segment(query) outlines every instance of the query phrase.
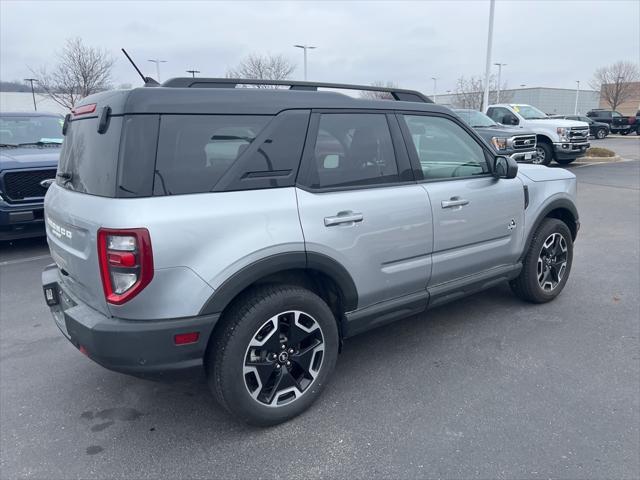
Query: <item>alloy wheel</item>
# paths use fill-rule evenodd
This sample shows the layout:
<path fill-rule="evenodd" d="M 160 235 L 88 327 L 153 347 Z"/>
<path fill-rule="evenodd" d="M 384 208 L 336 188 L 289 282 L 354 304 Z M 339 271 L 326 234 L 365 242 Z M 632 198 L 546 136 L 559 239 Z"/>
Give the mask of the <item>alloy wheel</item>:
<path fill-rule="evenodd" d="M 537 262 L 537 276 L 538 282 L 543 291 L 550 292 L 554 290 L 562 280 L 566 272 L 568 259 L 568 249 L 566 240 L 562 234 L 556 232 L 549 235 L 543 244 Z"/>
<path fill-rule="evenodd" d="M 601 129 L 597 131 L 596 136 L 599 139 L 604 139 L 606 135 L 606 134 L 605 130 Z"/>
<path fill-rule="evenodd" d="M 546 153 L 545 149 L 541 148 L 540 146 L 536 147 L 536 151 L 537 155 L 536 156 L 531 163 L 536 164 L 542 164 L 545 162 L 546 158 Z"/>
<path fill-rule="evenodd" d="M 295 310 L 280 313 L 268 319 L 253 336 L 245 353 L 243 372 L 244 382 L 248 392 L 255 401 L 270 407 L 278 407 L 291 403 L 303 395 L 315 381 L 322 366 L 324 347 L 324 336 L 319 323 L 311 316 L 304 312 Z"/>

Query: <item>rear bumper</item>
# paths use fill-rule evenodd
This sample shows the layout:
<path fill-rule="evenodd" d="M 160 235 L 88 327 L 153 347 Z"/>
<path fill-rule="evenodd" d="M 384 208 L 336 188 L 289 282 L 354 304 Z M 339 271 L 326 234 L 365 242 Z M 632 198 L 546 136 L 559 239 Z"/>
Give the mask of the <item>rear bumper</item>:
<path fill-rule="evenodd" d="M 18 205 L 11 205 L 0 200 L 0 240 L 12 240 L 40 236 L 44 236 L 45 232 L 43 219 L 44 213 L 43 202 Z"/>
<path fill-rule="evenodd" d="M 554 149 L 555 153 L 558 158 L 573 158 L 581 156 L 585 154 L 587 149 L 591 146 L 589 142 L 577 142 L 573 143 L 569 142 L 562 142 L 560 143 L 554 143 Z"/>
<path fill-rule="evenodd" d="M 220 315 L 218 314 L 167 320 L 132 321 L 106 316 L 83 303 L 69 292 L 64 290 L 59 278 L 59 269 L 53 264 L 45 268 L 42 274 L 42 286 L 56 291 L 60 302 L 50 307 L 54 320 L 64 336 L 83 353 L 105 368 L 119 372 L 144 377 L 173 377 L 200 373 L 203 366 L 203 359 L 210 334 Z M 173 337 L 177 334 L 199 332 L 198 342 L 185 345 L 175 345 Z"/>

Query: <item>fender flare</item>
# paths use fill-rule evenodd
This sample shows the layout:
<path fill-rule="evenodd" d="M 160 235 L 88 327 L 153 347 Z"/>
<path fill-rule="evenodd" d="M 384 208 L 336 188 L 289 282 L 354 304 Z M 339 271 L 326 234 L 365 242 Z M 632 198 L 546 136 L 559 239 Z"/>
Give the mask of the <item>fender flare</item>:
<path fill-rule="evenodd" d="M 575 223 L 575 226 L 568 225 L 573 235 L 573 240 L 575 240 L 579 226 L 579 215 L 575 204 L 570 200 L 566 198 L 558 198 L 551 201 L 541 210 L 536 219 L 526 241 L 524 249 L 519 261 L 523 261 L 524 258 L 529 250 L 534 234 L 542 222 L 548 215 L 551 211 L 559 209 L 565 209 L 571 214 Z"/>
<path fill-rule="evenodd" d="M 227 279 L 218 287 L 205 303 L 199 314 L 206 315 L 217 313 L 221 313 L 238 294 L 257 281 L 267 276 L 292 269 L 317 271 L 331 278 L 338 286 L 342 293 L 342 300 L 345 311 L 356 310 L 358 302 L 358 295 L 354 281 L 344 266 L 329 256 L 313 252 L 287 252 L 269 256 L 256 261 L 242 268 Z"/>

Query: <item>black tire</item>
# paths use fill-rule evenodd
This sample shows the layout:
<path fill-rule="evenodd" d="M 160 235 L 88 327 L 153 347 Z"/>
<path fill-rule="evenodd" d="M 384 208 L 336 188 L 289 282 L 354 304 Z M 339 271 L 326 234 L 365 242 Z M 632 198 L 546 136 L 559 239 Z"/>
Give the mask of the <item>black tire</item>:
<path fill-rule="evenodd" d="M 598 139 L 602 139 L 606 138 L 607 134 L 607 132 L 605 128 L 601 128 L 597 130 L 595 136 Z"/>
<path fill-rule="evenodd" d="M 552 148 L 548 143 L 544 142 L 538 142 L 536 149 L 537 156 L 533 163 L 547 166 L 551 163 L 553 159 L 553 155 Z"/>
<path fill-rule="evenodd" d="M 560 220 L 552 218 L 545 218 L 534 233 L 529 249 L 524 258 L 523 267 L 518 277 L 510 282 L 511 290 L 520 298 L 531 303 L 544 303 L 553 300 L 563 289 L 570 274 L 573 256 L 573 245 L 571 233 L 567 225 Z M 566 265 L 560 279 L 554 287 L 549 290 L 542 287 L 539 280 L 540 276 L 546 274 L 544 267 L 546 260 L 542 260 L 543 272 L 540 272 L 538 264 L 543 254 L 544 244 L 555 234 L 559 234 L 564 239 L 566 248 Z M 553 283 L 554 277 L 551 269 L 548 277 Z"/>
<path fill-rule="evenodd" d="M 306 410 L 319 396 L 335 366 L 337 358 L 339 341 L 336 320 L 326 303 L 314 293 L 301 287 L 282 285 L 266 285 L 249 290 L 238 298 L 224 313 L 208 351 L 206 360 L 209 386 L 218 402 L 234 416 L 247 423 L 259 426 L 268 426 L 285 422 Z M 264 403 L 272 401 L 278 402 L 282 396 L 287 397 L 286 389 L 267 388 L 281 378 L 289 382 L 298 368 L 303 373 L 298 364 L 303 352 L 311 349 L 298 343 L 298 356 L 291 354 L 288 369 L 278 355 L 268 362 L 271 355 L 266 353 L 270 344 L 276 350 L 296 336 L 290 328 L 292 315 L 290 311 L 304 312 L 299 318 L 311 323 L 310 327 L 323 342 L 324 350 L 321 354 L 314 349 L 312 353 L 305 354 L 310 366 L 315 363 L 313 379 L 303 377 L 294 383 L 299 392 L 293 392 L 294 398 L 280 405 Z M 260 362 L 262 373 L 246 371 L 247 364 L 258 349 L 262 350 L 262 358 L 254 361 Z M 250 346 L 262 334 L 266 344 L 260 347 Z M 260 382 L 261 375 L 265 375 L 267 387 Z M 302 382 L 310 382 L 303 390 Z M 289 351 L 289 344 L 281 352 Z M 275 317 L 279 321 L 270 323 Z M 277 331 L 271 327 L 278 325 Z M 290 337 L 283 341 L 286 334 Z M 266 328 L 271 330 L 263 334 Z M 317 337 L 312 345 L 316 345 Z"/>
<path fill-rule="evenodd" d="M 626 130 L 621 130 L 619 133 L 624 136 L 628 135 L 630 131 L 629 129 L 624 129 Z"/>

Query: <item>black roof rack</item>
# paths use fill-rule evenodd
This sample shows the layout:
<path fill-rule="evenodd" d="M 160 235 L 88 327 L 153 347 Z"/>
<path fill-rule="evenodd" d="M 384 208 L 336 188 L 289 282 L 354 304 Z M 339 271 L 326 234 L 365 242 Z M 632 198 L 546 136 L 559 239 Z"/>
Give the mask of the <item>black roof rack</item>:
<path fill-rule="evenodd" d="M 386 92 L 392 96 L 394 100 L 414 102 L 433 103 L 433 101 L 418 91 L 386 87 L 380 87 L 368 85 L 358 85 L 302 81 L 286 80 L 239 79 L 235 78 L 203 78 L 182 77 L 170 79 L 163 83 L 161 87 L 182 88 L 235 88 L 239 85 L 257 85 L 280 86 L 288 86 L 290 90 L 316 91 L 320 88 L 324 88 L 367 91 Z"/>

